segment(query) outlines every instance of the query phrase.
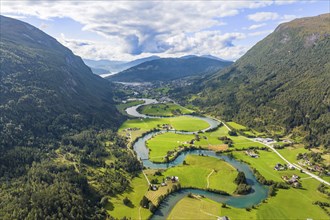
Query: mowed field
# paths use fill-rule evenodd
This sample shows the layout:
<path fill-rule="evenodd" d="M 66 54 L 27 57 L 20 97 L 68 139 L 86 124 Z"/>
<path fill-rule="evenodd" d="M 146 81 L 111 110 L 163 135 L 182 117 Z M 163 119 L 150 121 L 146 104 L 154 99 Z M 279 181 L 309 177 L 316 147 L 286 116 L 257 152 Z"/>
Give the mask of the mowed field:
<path fill-rule="evenodd" d="M 220 216 L 226 216 L 232 219 L 242 220 L 247 219 L 273 220 L 276 219 L 315 219 L 324 220 L 329 219 L 329 216 L 320 208 L 312 203 L 317 200 L 322 199 L 322 201 L 326 201 L 325 196 L 318 192 L 309 190 L 304 190 L 291 188 L 288 190 L 278 190 L 277 195 L 268 199 L 263 203 L 249 211 L 245 209 L 241 209 L 227 206 L 226 208 L 221 207 L 221 204 L 207 198 L 195 199 L 186 197 L 178 202 L 171 212 L 168 219 L 216 219 Z M 307 188 L 314 188 L 319 183 L 315 180 L 309 179 L 304 181 Z"/>
<path fill-rule="evenodd" d="M 233 121 L 229 122 L 226 122 L 226 124 L 230 126 L 232 128 L 238 130 L 245 130 L 246 128 L 246 127 L 242 125 L 235 122 L 231 122 Z"/>
<path fill-rule="evenodd" d="M 194 136 L 196 135 L 189 135 L 177 134 L 170 132 L 168 133 L 160 134 L 149 140 L 148 140 L 146 144 L 150 151 L 149 152 L 149 159 L 152 161 L 156 162 L 160 162 L 164 161 L 164 157 L 166 156 L 168 151 L 177 150 L 181 145 L 188 146 L 189 146 L 189 141 L 196 137 Z"/>
<path fill-rule="evenodd" d="M 197 131 L 201 130 L 206 129 L 210 126 L 209 125 L 206 121 L 200 119 L 187 116 L 177 116 L 179 117 L 161 118 L 155 118 L 137 119 L 133 119 L 125 121 L 119 129 L 119 133 L 123 135 L 124 135 L 128 132 L 123 130 L 130 128 L 137 128 L 140 130 L 130 131 L 132 140 L 135 140 L 136 138 L 141 136 L 142 134 L 155 128 L 161 128 L 160 126 L 164 124 L 170 124 L 175 130 L 192 131 Z"/>
<path fill-rule="evenodd" d="M 235 158 L 239 160 L 242 160 L 248 163 L 252 167 L 256 168 L 267 180 L 272 180 L 281 182 L 282 180 L 281 176 L 287 175 L 288 176 L 292 176 L 294 173 L 302 178 L 309 177 L 309 176 L 303 173 L 301 173 L 297 170 L 292 170 L 276 171 L 274 168 L 277 163 L 285 164 L 284 163 L 284 162 L 278 155 L 271 151 L 265 151 L 259 150 L 259 158 L 253 158 L 245 154 L 245 152 L 241 151 L 236 152 L 232 152 Z"/>
<path fill-rule="evenodd" d="M 195 135 L 188 135 L 178 134 L 170 132 L 157 135 L 151 139 L 147 141 L 147 146 L 150 150 L 150 154 L 149 156 L 151 161 L 160 162 L 164 161 L 164 157 L 166 156 L 168 151 L 178 150 L 179 146 L 189 146 L 192 139 L 196 139 Z M 232 139 L 234 144 L 233 150 L 238 149 L 247 148 L 252 146 L 259 147 L 264 147 L 264 145 L 260 143 L 251 141 L 245 137 L 241 136 L 229 136 L 227 128 L 223 126 L 219 128 L 215 131 L 202 133 L 199 133 L 199 141 L 195 141 L 193 145 L 195 146 L 217 151 L 221 150 L 225 150 L 229 147 L 223 143 L 223 141 L 219 140 L 219 137 L 226 136 Z"/>
<path fill-rule="evenodd" d="M 206 219 L 214 220 L 222 216 L 227 216 L 231 219 L 256 219 L 256 215 L 255 211 L 246 211 L 245 209 L 241 209 L 230 207 L 222 208 L 220 203 L 218 203 L 210 199 L 206 198 L 200 198 L 200 199 L 185 197 L 177 203 L 177 204 L 172 210 L 169 215 L 168 219 L 194 219 L 198 220 L 203 219 L 208 220 Z"/>
<path fill-rule="evenodd" d="M 148 184 L 143 174 L 141 174 L 132 180 L 130 186 L 132 187 L 122 194 L 115 197 L 110 198 L 108 203 L 105 207 L 108 213 L 115 218 L 121 219 L 125 216 L 132 219 L 148 219 L 151 214 L 149 210 L 144 208 L 140 208 L 140 202 L 143 197 L 146 193 L 148 189 Z M 133 203 L 130 207 L 123 204 L 123 199 L 127 197 Z"/>
<path fill-rule="evenodd" d="M 227 163 L 223 161 L 216 158 L 204 156 L 192 155 L 188 155 L 185 160 L 188 165 L 181 165 L 167 169 L 160 177 L 151 176 L 149 179 L 158 178 L 160 183 L 164 177 L 169 176 L 179 176 L 179 182 L 182 187 L 193 187 L 203 189 L 207 189 L 207 188 L 225 191 L 229 193 L 233 193 L 237 186 L 234 182 L 234 180 L 237 176 L 238 173 L 234 167 Z"/>
<path fill-rule="evenodd" d="M 189 114 L 193 113 L 193 111 L 176 104 L 172 103 L 156 103 L 158 104 L 153 104 L 142 106 L 138 109 L 140 113 L 147 115 L 158 116 L 172 116 L 185 114 Z"/>

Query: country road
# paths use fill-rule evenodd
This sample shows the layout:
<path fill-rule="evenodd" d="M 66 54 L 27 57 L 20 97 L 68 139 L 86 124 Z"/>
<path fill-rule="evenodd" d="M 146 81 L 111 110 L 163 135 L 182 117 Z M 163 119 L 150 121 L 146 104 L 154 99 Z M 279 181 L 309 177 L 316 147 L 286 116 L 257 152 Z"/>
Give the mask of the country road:
<path fill-rule="evenodd" d="M 310 172 L 298 165 L 294 163 L 289 162 L 286 158 L 281 155 L 274 147 L 268 144 L 262 143 L 264 142 L 257 141 L 253 139 L 245 137 L 245 138 L 254 142 L 257 142 L 262 144 L 268 147 L 274 152 L 283 160 L 288 164 L 294 167 L 298 170 L 301 170 L 308 175 L 322 183 L 323 183 L 330 186 L 330 183 L 324 180 L 318 176 Z M 215 119 L 223 123 L 224 126 L 230 131 L 232 130 L 223 122 L 217 119 Z"/>
<path fill-rule="evenodd" d="M 324 180 L 318 176 L 310 172 L 298 165 L 294 163 L 289 162 L 286 158 L 281 155 L 274 147 L 268 144 L 266 144 L 262 142 L 257 141 L 253 139 L 247 138 L 248 139 L 252 141 L 260 143 L 268 147 L 274 152 L 283 160 L 288 164 L 294 167 L 298 170 L 302 170 L 305 173 L 318 181 L 330 186 L 330 183 Z"/>

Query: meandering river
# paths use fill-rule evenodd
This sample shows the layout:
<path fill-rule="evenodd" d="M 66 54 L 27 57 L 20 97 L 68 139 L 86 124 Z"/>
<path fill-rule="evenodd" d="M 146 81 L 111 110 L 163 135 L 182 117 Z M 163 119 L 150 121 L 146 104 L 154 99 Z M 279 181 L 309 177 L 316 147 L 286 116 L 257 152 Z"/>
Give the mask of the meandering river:
<path fill-rule="evenodd" d="M 247 195 L 233 196 L 226 196 L 204 190 L 194 189 L 182 189 L 167 196 L 162 202 L 156 212 L 152 217 L 152 219 L 166 219 L 173 208 L 179 201 L 190 193 L 202 195 L 220 203 L 225 203 L 231 206 L 239 208 L 245 208 L 258 204 L 268 197 L 268 189 L 257 181 L 254 175 L 248 165 L 224 155 L 217 154 L 213 151 L 205 150 L 195 150 L 183 152 L 174 160 L 168 163 L 154 163 L 149 160 L 149 152 L 145 142 L 157 134 L 167 132 L 175 132 L 173 131 L 161 131 L 159 132 L 153 132 L 143 136 L 138 139 L 133 146 L 134 150 L 139 158 L 141 159 L 144 166 L 154 169 L 164 169 L 182 164 L 186 156 L 190 154 L 209 156 L 223 160 L 234 166 L 239 171 L 244 172 L 247 179 L 248 184 L 250 184 L 252 188 L 251 192 Z M 145 103 L 125 109 L 130 116 L 145 118 L 159 118 L 152 116 L 144 115 L 137 112 L 137 108 L 142 105 L 157 103 L 157 100 L 151 99 L 143 99 Z M 204 131 L 215 128 L 219 125 L 219 122 L 213 119 L 207 117 L 193 116 L 189 117 L 196 117 L 206 121 L 211 125 L 206 129 Z M 185 134 L 190 134 L 196 132 L 179 132 Z"/>

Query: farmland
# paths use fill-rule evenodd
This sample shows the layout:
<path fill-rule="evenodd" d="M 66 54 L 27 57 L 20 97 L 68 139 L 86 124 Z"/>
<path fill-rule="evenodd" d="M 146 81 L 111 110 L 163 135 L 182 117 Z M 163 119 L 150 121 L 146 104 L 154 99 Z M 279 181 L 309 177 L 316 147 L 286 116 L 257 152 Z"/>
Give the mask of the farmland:
<path fill-rule="evenodd" d="M 138 111 L 143 114 L 147 115 L 156 116 L 174 116 L 193 113 L 193 111 L 176 104 L 172 103 L 159 103 L 155 104 L 145 105 L 138 108 Z"/>

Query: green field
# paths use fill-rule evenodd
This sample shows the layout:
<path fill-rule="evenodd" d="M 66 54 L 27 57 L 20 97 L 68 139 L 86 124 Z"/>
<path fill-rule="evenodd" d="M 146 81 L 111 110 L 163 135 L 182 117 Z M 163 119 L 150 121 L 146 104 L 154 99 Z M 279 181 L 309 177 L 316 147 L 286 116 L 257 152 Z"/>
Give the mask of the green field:
<path fill-rule="evenodd" d="M 236 130 L 245 130 L 246 128 L 246 127 L 235 122 L 226 122 L 226 124 L 230 126 L 232 128 Z"/>
<path fill-rule="evenodd" d="M 149 159 L 152 161 L 160 162 L 164 161 L 164 157 L 166 156 L 168 151 L 177 150 L 180 145 L 189 146 L 188 142 L 196 136 L 194 135 L 187 135 L 171 133 L 165 133 L 156 136 L 153 138 L 147 141 L 146 146 L 150 149 L 149 153 Z"/>
<path fill-rule="evenodd" d="M 126 109 L 133 106 L 141 104 L 145 103 L 144 102 L 143 100 L 130 100 L 132 101 L 128 101 L 125 103 L 120 104 L 116 105 L 117 108 L 122 114 L 127 115 L 126 111 L 125 113 L 125 109 Z"/>
<path fill-rule="evenodd" d="M 269 199 L 266 204 L 262 204 L 257 210 L 257 218 L 260 219 L 330 219 L 323 210 L 317 206 L 312 204 L 313 202 L 318 200 L 330 202 L 328 198 L 326 198 L 324 194 L 319 193 L 316 189 L 319 184 L 319 182 L 313 179 L 306 179 L 302 181 L 303 189 L 297 189 L 291 188 L 288 190 L 279 190 L 276 196 Z"/>
<path fill-rule="evenodd" d="M 237 152 L 233 152 L 234 157 L 241 160 L 245 161 L 258 170 L 267 180 L 282 181 L 283 181 L 281 177 L 281 176 L 286 175 L 291 176 L 295 174 L 303 178 L 308 176 L 308 175 L 301 173 L 297 170 L 292 170 L 278 171 L 274 170 L 274 166 L 278 163 L 284 164 L 284 162 L 278 155 L 271 151 L 264 151 L 260 150 L 259 153 L 259 158 L 253 158 L 249 156 L 246 155 L 245 152 L 241 151 Z"/>
<path fill-rule="evenodd" d="M 131 182 L 131 188 L 129 189 L 124 193 L 115 197 L 110 197 L 109 202 L 105 207 L 108 213 L 112 216 L 116 218 L 121 219 L 125 216 L 132 219 L 146 219 L 151 215 L 151 213 L 148 209 L 142 208 L 140 208 L 140 204 L 139 204 L 141 200 L 146 193 L 148 189 L 148 184 L 143 174 L 138 175 L 140 176 L 134 178 Z M 123 204 L 123 200 L 126 196 L 128 198 L 132 201 L 132 206 L 130 207 Z"/>
<path fill-rule="evenodd" d="M 154 104 L 146 105 L 142 106 L 138 109 L 140 113 L 147 115 L 158 116 L 172 116 L 185 114 L 189 114 L 193 112 L 193 111 L 176 104 L 172 103 L 156 103 L 158 104 Z"/>
<path fill-rule="evenodd" d="M 278 149 L 278 152 L 283 155 L 285 155 L 285 158 L 289 161 L 293 163 L 297 163 L 296 156 L 297 158 L 297 154 L 302 153 L 308 153 L 309 151 L 302 146 L 298 147 L 299 146 L 295 146 L 291 147 L 287 147 L 283 149 Z"/>
<path fill-rule="evenodd" d="M 248 211 L 245 209 L 241 209 L 227 206 L 226 208 L 222 208 L 220 204 L 212 200 L 205 198 L 198 199 L 186 197 L 179 201 L 170 213 L 168 219 L 216 219 L 221 216 L 226 216 L 232 219 L 270 219 L 268 220 L 278 219 L 330 219 L 323 210 L 317 206 L 312 204 L 313 201 L 319 200 L 326 201 L 326 198 L 321 194 L 313 190 L 319 183 L 313 179 L 309 179 L 304 181 L 308 190 L 299 189 L 279 190 L 276 196 L 269 198 L 266 202 L 261 204 L 255 208 Z"/>
<path fill-rule="evenodd" d="M 234 146 L 232 149 L 238 149 L 247 148 L 252 146 L 259 147 L 264 147 L 264 145 L 260 143 L 252 141 L 242 136 L 228 136 L 228 132 L 227 128 L 223 126 L 212 132 L 199 133 L 199 141 L 196 140 L 195 135 L 186 135 L 171 133 L 166 133 L 157 135 L 148 141 L 147 140 L 147 145 L 150 150 L 150 160 L 158 162 L 162 162 L 168 151 L 179 150 L 179 146 L 189 146 L 192 139 L 195 139 L 193 146 L 201 147 L 205 149 L 209 149 L 217 151 L 227 149 L 227 145 L 225 145 L 222 140 L 217 139 L 222 136 L 226 136 L 231 138 L 233 140 Z"/>
<path fill-rule="evenodd" d="M 199 133 L 198 142 L 195 135 L 186 135 L 171 133 L 160 134 L 147 141 L 147 145 L 150 150 L 150 159 L 154 161 L 162 161 L 169 150 L 179 150 L 178 146 L 189 146 L 191 140 L 195 139 L 193 145 L 208 149 L 217 150 L 226 149 L 227 146 L 218 137 L 228 136 L 233 142 L 232 153 L 235 158 L 247 162 L 250 166 L 255 168 L 268 180 L 273 180 L 279 182 L 284 182 L 281 177 L 285 175 L 290 176 L 295 174 L 301 177 L 302 189 L 291 188 L 286 190 L 281 189 L 277 191 L 277 195 L 268 199 L 256 207 L 250 210 L 228 207 L 224 208 L 218 203 L 206 198 L 185 198 L 179 201 L 169 215 L 169 219 L 215 219 L 220 216 L 227 216 L 231 219 L 328 219 L 328 215 L 319 207 L 312 203 L 316 201 L 329 201 L 329 198 L 317 191 L 319 182 L 305 174 L 295 170 L 275 171 L 274 167 L 276 163 L 285 163 L 278 155 L 271 151 L 258 150 L 259 158 L 253 158 L 245 154 L 245 151 L 234 151 L 253 146 L 258 147 L 264 147 L 264 145 L 242 136 L 229 136 L 227 127 L 223 126 L 214 131 Z M 236 188 L 234 181 L 238 172 L 229 164 L 216 158 L 193 155 L 188 155 L 185 160 L 186 165 L 181 165 L 162 171 L 162 176 L 154 176 L 155 170 L 145 170 L 150 181 L 156 178 L 160 184 L 166 176 L 178 176 L 180 185 L 184 187 L 207 188 L 225 191 L 232 194 Z M 144 194 L 155 204 L 158 202 L 158 197 L 165 194 L 172 187 L 170 182 L 166 187 L 161 187 L 156 191 L 147 190 L 147 181 L 140 176 L 133 179 L 131 184 L 132 188 L 122 195 L 111 199 L 107 207 L 108 213 L 117 218 L 128 217 L 134 219 L 146 219 L 151 213 L 146 209 L 140 208 L 139 203 Z M 209 126 L 206 122 L 199 119 L 185 116 L 181 116 L 173 118 L 149 119 L 135 119 L 126 121 L 119 130 L 124 135 L 129 133 L 133 139 L 154 128 L 162 129 L 163 124 L 170 124 L 172 128 L 179 130 L 196 131 L 204 129 Z M 297 145 L 279 150 L 289 161 L 296 162 L 296 154 L 307 152 L 303 147 Z M 126 207 L 122 201 L 127 196 L 135 207 Z M 241 125 L 230 123 L 229 125 L 238 129 L 244 129 Z M 139 128 L 139 130 L 127 131 L 126 128 Z"/>
<path fill-rule="evenodd" d="M 244 209 L 240 209 L 231 207 L 222 208 L 220 203 L 218 203 L 210 199 L 206 198 L 199 198 L 201 199 L 193 198 L 186 197 L 179 201 L 169 214 L 168 219 L 206 219 L 214 220 L 222 216 L 227 216 L 231 219 L 256 219 L 256 214 L 255 210 L 249 212 Z"/>
<path fill-rule="evenodd" d="M 142 134 L 155 128 L 157 128 L 161 129 L 161 125 L 166 124 L 170 124 L 174 129 L 178 130 L 193 131 L 197 131 L 205 129 L 209 127 L 209 124 L 205 121 L 200 119 L 187 116 L 178 116 L 180 117 L 160 118 L 155 118 L 135 119 L 131 119 L 124 122 L 121 126 L 119 130 L 119 134 L 126 135 L 128 132 L 123 130 L 130 128 L 139 128 L 139 130 L 129 132 L 130 134 L 131 132 L 131 139 L 134 140 L 138 137 L 140 137 Z"/>
<path fill-rule="evenodd" d="M 234 180 L 237 176 L 238 173 L 234 167 L 227 163 L 223 161 L 216 158 L 203 156 L 193 155 L 188 155 L 185 160 L 188 165 L 181 165 L 167 169 L 162 175 L 164 176 L 158 177 L 160 182 L 163 178 L 167 176 L 178 176 L 182 187 L 193 187 L 203 189 L 207 188 L 225 191 L 229 193 L 233 193 L 237 186 L 234 182 Z M 207 187 L 207 178 L 209 175 L 209 187 Z"/>

